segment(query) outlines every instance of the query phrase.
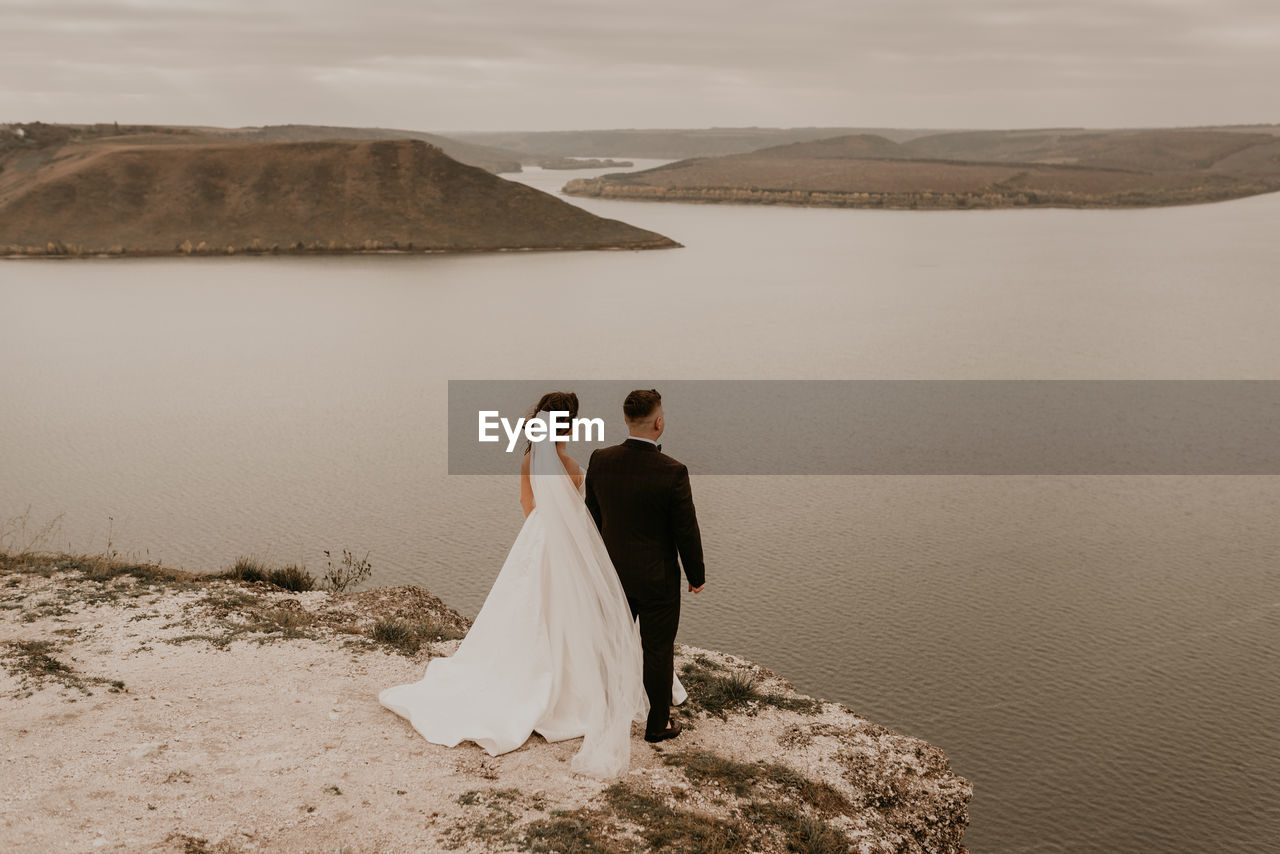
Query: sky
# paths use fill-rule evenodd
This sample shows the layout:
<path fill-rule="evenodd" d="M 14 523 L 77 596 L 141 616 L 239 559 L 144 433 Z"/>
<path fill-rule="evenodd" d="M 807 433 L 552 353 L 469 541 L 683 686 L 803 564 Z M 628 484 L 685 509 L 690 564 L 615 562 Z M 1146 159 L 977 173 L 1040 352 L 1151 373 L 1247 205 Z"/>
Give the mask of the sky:
<path fill-rule="evenodd" d="M 296 123 L 386 127 L 432 131 L 745 126 L 827 126 L 948 128 L 1183 126 L 1280 122 L 1280 2 L 1273 0 L 559 0 L 298 0 L 0 0 L 0 121 L 159 123 L 232 126 Z"/>

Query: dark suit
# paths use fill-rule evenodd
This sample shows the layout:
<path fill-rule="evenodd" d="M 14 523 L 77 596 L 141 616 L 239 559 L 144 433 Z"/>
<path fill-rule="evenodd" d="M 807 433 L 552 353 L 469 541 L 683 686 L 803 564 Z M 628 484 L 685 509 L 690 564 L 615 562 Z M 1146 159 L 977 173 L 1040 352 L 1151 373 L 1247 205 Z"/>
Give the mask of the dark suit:
<path fill-rule="evenodd" d="M 633 614 L 639 617 L 644 659 L 644 686 L 651 705 L 646 734 L 654 734 L 667 727 L 674 673 L 674 642 L 678 625 L 681 588 L 680 565 L 692 587 L 702 587 L 705 579 L 701 540 L 686 466 L 659 451 L 653 444 L 630 438 L 622 444 L 594 451 L 587 466 L 586 501 L 621 581 Z"/>

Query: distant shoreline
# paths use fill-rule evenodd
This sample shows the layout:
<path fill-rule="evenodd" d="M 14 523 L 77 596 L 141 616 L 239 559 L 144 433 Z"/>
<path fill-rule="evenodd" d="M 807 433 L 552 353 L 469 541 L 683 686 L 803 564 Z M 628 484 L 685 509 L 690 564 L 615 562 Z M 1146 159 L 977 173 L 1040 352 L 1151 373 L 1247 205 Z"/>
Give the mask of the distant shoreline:
<path fill-rule="evenodd" d="M 839 208 L 879 210 L 925 210 L 929 211 L 1002 210 L 1025 208 L 1066 209 L 1108 209 L 1125 210 L 1167 207 L 1180 207 L 1229 201 L 1280 192 L 1280 186 L 1246 192 L 1208 193 L 1128 201 L 1121 197 L 1092 200 L 1038 193 L 1034 199 L 1028 193 L 988 193 L 973 195 L 905 193 L 848 192 L 720 187 L 690 188 L 610 183 L 601 179 L 574 179 L 566 184 L 562 191 L 569 196 L 631 201 Z"/>
<path fill-rule="evenodd" d="M 179 257 L 202 258 L 251 257 L 307 257 L 373 255 L 441 255 L 534 252 L 629 251 L 683 248 L 683 243 L 667 240 L 614 246 L 572 245 L 540 247 L 523 247 L 519 246 L 483 248 L 473 247 L 405 249 L 386 248 L 368 249 L 340 249 L 318 248 L 266 250 L 262 249 L 208 250 L 190 252 L 134 250 L 106 251 L 99 250 L 7 252 L 0 255 L 0 260 L 84 260 L 138 258 L 170 258 Z"/>

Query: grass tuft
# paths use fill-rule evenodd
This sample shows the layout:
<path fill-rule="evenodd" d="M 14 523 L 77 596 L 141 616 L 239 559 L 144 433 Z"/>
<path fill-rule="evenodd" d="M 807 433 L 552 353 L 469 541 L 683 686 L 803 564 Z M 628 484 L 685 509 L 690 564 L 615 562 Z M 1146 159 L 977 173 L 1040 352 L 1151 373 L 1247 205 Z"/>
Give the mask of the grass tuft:
<path fill-rule="evenodd" d="M 383 618 L 376 621 L 368 635 L 375 641 L 408 654 L 416 653 L 421 645 L 420 640 L 413 631 L 408 621 L 390 618 Z"/>
<path fill-rule="evenodd" d="M 269 568 L 260 559 L 250 556 L 240 556 L 230 569 L 223 573 L 224 577 L 249 583 L 260 582 L 266 583 L 268 579 Z"/>
<path fill-rule="evenodd" d="M 282 567 L 273 567 L 261 559 L 251 556 L 240 556 L 229 570 L 222 571 L 217 577 L 248 583 L 263 583 L 294 592 L 305 592 L 316 588 L 316 579 L 301 565 L 289 565 Z"/>
<path fill-rule="evenodd" d="M 822 701 L 801 697 L 791 697 L 775 692 L 764 692 L 759 689 L 755 675 L 746 671 L 730 671 L 702 655 L 682 667 L 680 679 L 690 694 L 687 707 L 699 709 L 724 721 L 730 711 L 754 714 L 762 708 L 769 707 L 806 714 L 816 714 L 822 710 Z"/>
<path fill-rule="evenodd" d="M 721 672 L 712 670 L 691 662 L 681 670 L 681 680 L 688 691 L 691 704 L 716 717 L 726 719 L 729 712 L 746 710 L 753 704 L 758 704 L 763 697 L 755 685 L 755 676 L 744 672 Z"/>
<path fill-rule="evenodd" d="M 316 585 L 315 579 L 305 568 L 295 565 L 291 565 L 281 568 L 273 569 L 268 572 L 266 581 L 278 587 L 294 592 L 304 592 L 313 590 Z"/>
<path fill-rule="evenodd" d="M 460 639 L 464 633 L 449 625 L 432 620 L 406 620 L 391 618 L 383 618 L 376 621 L 368 633 L 368 637 L 377 642 L 408 655 L 416 654 L 427 643 Z"/>

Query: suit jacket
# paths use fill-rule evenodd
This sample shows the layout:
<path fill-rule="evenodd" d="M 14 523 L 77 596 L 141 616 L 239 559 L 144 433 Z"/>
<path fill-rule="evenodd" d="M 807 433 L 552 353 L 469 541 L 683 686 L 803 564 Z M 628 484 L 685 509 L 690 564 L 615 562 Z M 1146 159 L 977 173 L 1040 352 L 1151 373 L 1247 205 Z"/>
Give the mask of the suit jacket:
<path fill-rule="evenodd" d="M 647 442 L 629 439 L 620 445 L 595 450 L 587 464 L 586 501 L 628 597 L 641 602 L 658 601 L 680 596 L 680 564 L 690 585 L 701 586 L 705 580 L 702 544 L 686 467 Z"/>

